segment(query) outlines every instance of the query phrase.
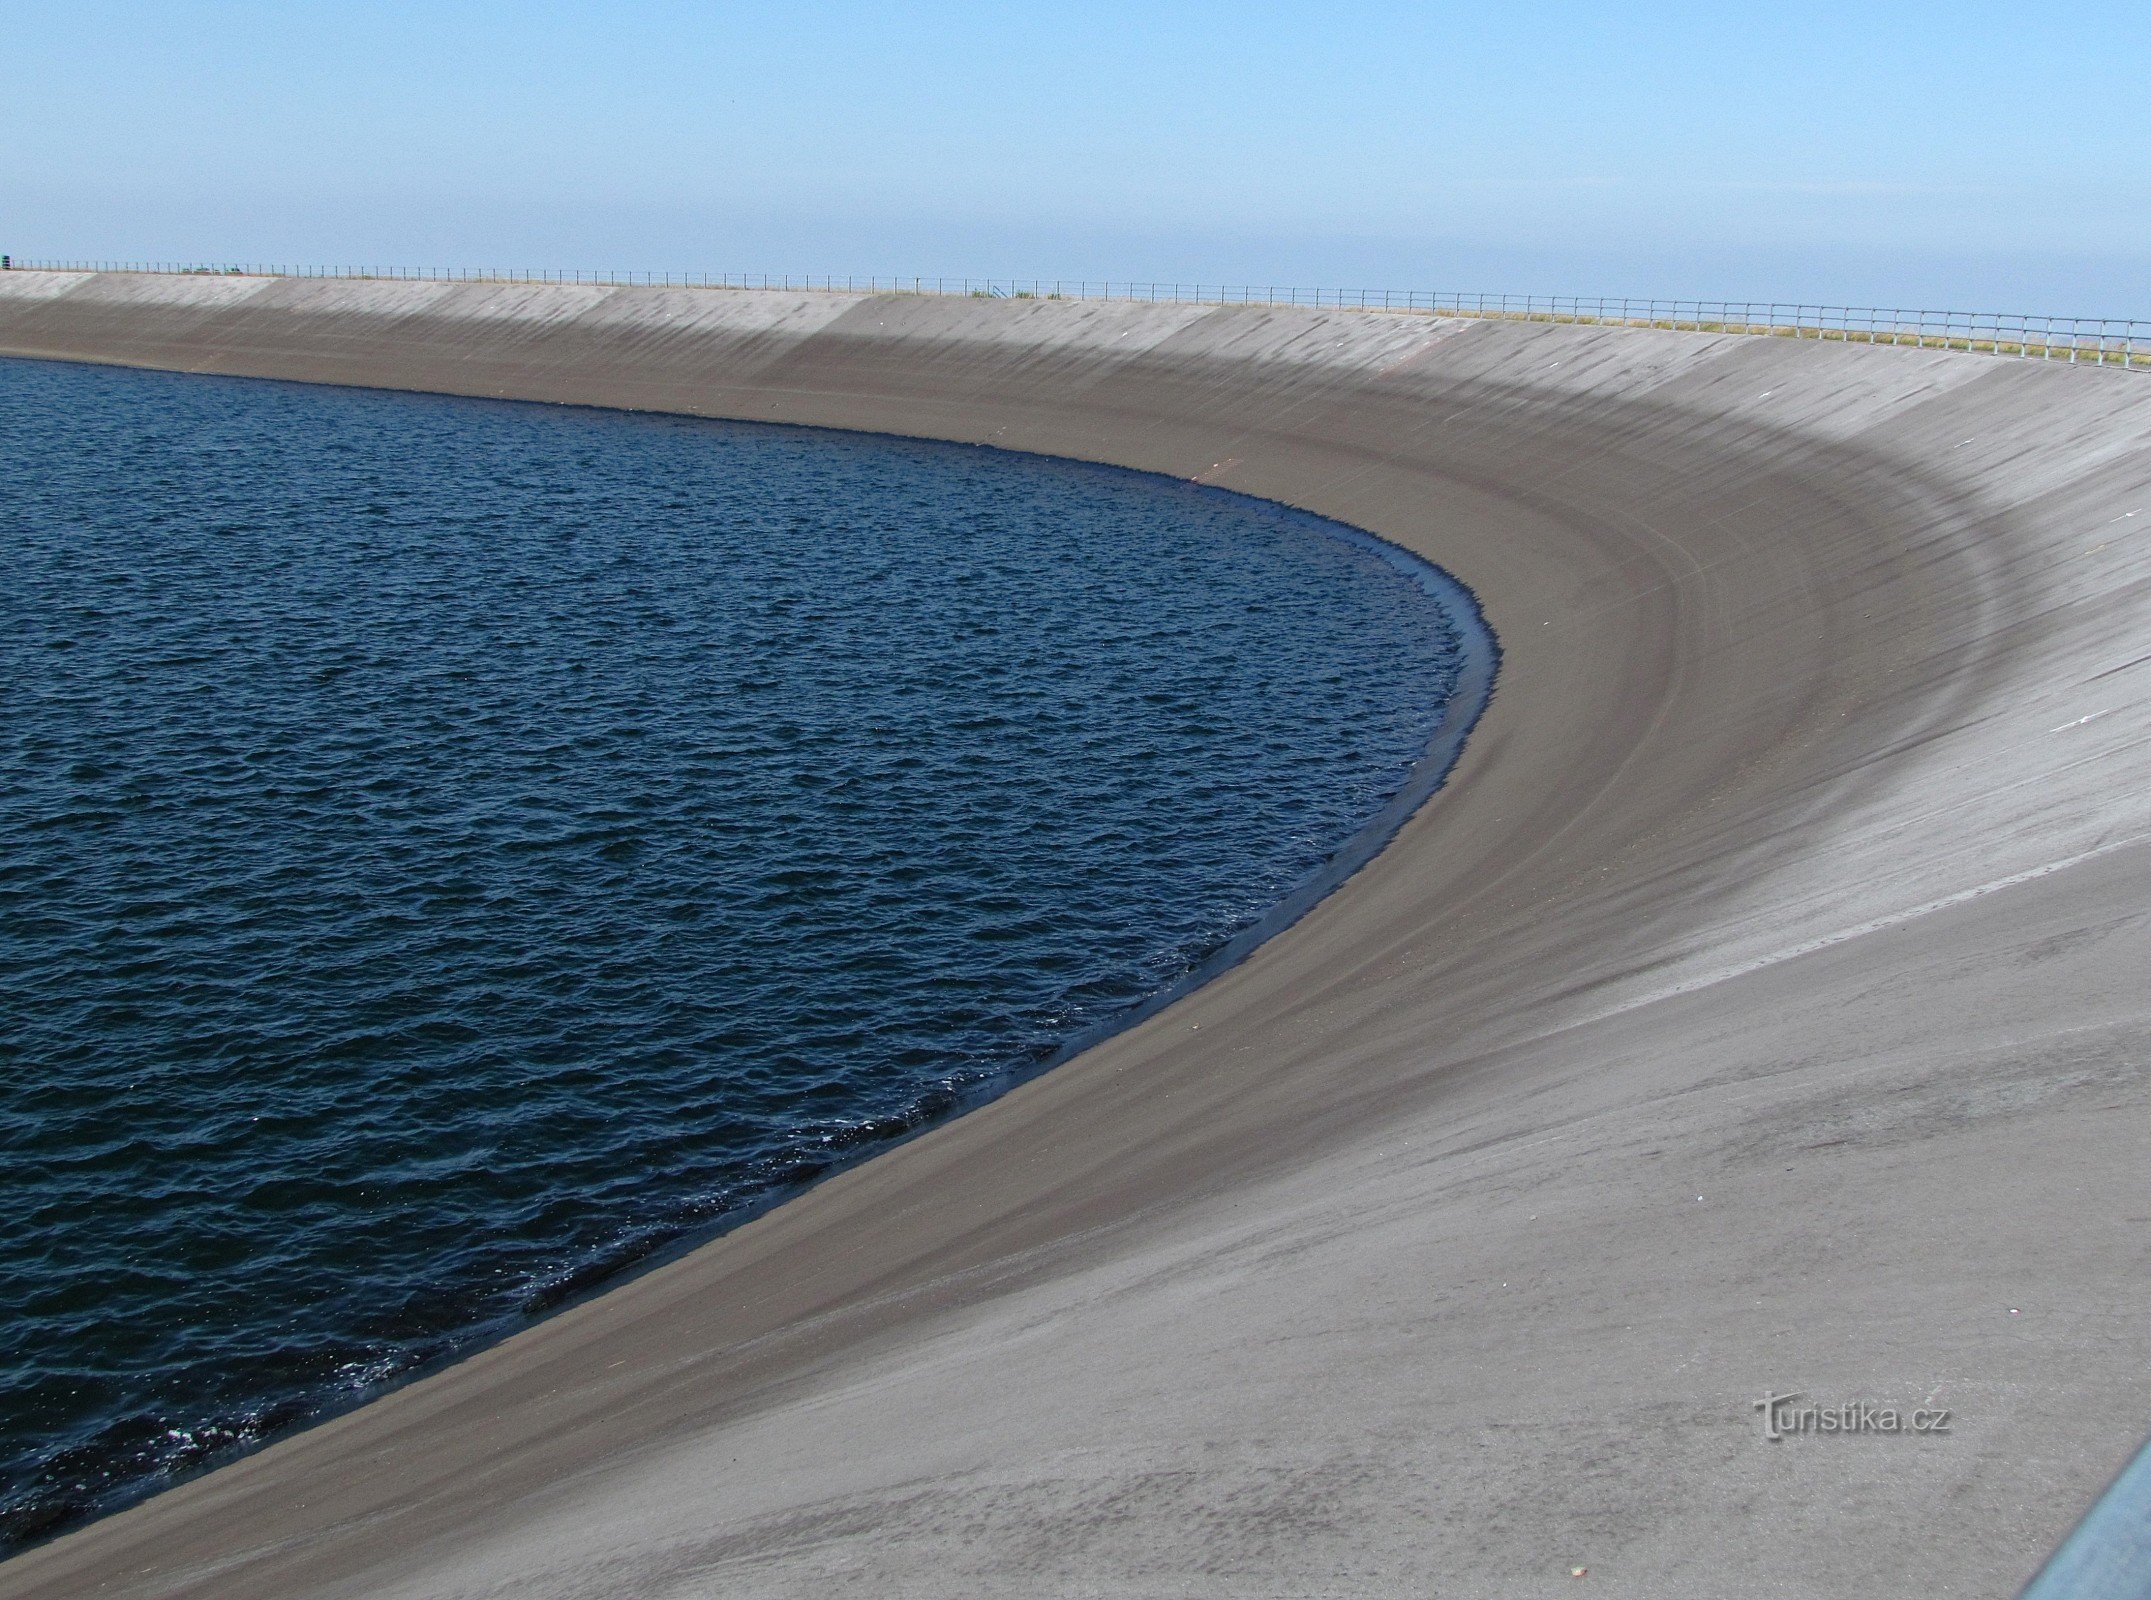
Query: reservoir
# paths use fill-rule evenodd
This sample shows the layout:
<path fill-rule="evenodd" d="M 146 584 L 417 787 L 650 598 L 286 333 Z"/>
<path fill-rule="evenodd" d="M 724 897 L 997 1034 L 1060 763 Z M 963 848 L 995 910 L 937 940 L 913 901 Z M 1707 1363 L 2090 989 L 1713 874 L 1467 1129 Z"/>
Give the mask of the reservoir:
<path fill-rule="evenodd" d="M 1197 978 L 1342 872 L 1453 755 L 1453 703 L 1491 651 L 1467 597 L 1397 550 L 1282 507 L 1113 468 L 876 436 L 0 359 L 0 842 L 0 1547 L 43 1536 L 444 1360 L 1019 1080 Z"/>

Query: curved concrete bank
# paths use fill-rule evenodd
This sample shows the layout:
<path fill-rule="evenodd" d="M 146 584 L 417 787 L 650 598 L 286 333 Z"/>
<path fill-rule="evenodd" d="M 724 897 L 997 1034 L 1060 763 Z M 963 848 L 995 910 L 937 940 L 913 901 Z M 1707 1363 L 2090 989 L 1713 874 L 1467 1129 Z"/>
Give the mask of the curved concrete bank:
<path fill-rule="evenodd" d="M 580 288 L 70 276 L 0 275 L 0 351 L 869 428 L 1089 457 L 1222 483 L 1351 521 L 1425 553 L 1473 586 L 1506 650 L 1500 687 L 1448 786 L 1362 874 L 1214 984 L 989 1107 L 862 1166 L 716 1243 L 410 1388 L 0 1566 L 0 1595 L 1525 1595 L 1556 1589 L 1651 1596 L 2009 1594 L 2151 1427 L 2147 1015 L 2151 1008 L 2151 384 L 2139 376 L 1979 357 L 1755 338 L 1235 308 Z M 1945 1434 L 1763 1439 L 1756 1399 L 1948 1408 Z"/>

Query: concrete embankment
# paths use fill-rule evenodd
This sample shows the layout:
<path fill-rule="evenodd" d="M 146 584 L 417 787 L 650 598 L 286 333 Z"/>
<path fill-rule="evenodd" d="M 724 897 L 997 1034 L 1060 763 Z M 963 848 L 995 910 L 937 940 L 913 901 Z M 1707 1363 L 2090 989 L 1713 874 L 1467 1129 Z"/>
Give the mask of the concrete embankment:
<path fill-rule="evenodd" d="M 1755 337 L 1246 308 L 668 290 L 0 274 L 0 353 L 866 428 L 1103 460 L 1221 484 L 1356 523 L 1433 559 L 1473 587 L 1505 649 L 1500 686 L 1449 783 L 1374 862 L 1291 929 L 1197 993 L 984 1109 L 873 1160 L 701 1250 L 384 1399 L 0 1566 L 0 1595 L 1220 1594 L 1526 1594 L 1572 1581 L 1637 1595 L 2009 1593 L 2151 1426 L 2145 1160 L 2151 1135 L 2151 380 L 2059 364 Z M 1947 1409 L 1944 1433 L 1764 1439 L 1755 1400 Z"/>

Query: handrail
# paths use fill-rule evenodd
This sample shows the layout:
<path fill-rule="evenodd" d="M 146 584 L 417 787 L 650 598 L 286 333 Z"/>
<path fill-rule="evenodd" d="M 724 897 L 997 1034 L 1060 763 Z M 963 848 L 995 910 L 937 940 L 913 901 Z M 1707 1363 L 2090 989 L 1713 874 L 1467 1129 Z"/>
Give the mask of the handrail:
<path fill-rule="evenodd" d="M 2021 1593 L 2019 1600 L 2139 1600 L 2151 1592 L 2151 1442 L 2144 1444 Z"/>
<path fill-rule="evenodd" d="M 1341 290 L 1283 286 L 1079 280 L 689 273 L 489 268 L 423 268 L 7 259 L 18 270 L 510 283 L 961 296 L 984 298 L 1115 300 L 1228 305 L 1297 306 L 1459 317 L 1787 337 L 1966 351 L 2151 371 L 2151 321 L 1781 302 L 1526 295 L 1418 290 Z"/>

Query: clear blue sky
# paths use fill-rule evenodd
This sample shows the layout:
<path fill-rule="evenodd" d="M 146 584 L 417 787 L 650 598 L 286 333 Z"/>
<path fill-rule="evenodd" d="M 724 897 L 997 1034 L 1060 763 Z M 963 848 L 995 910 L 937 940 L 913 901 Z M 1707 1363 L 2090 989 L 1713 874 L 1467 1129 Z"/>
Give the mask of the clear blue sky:
<path fill-rule="evenodd" d="M 2151 2 L 1913 3 L 1368 5 L 916 5 L 107 3 L 16 1 L 0 22 L 0 247 L 25 256 L 1194 279 L 1307 284 L 1777 297 L 2151 317 Z"/>

